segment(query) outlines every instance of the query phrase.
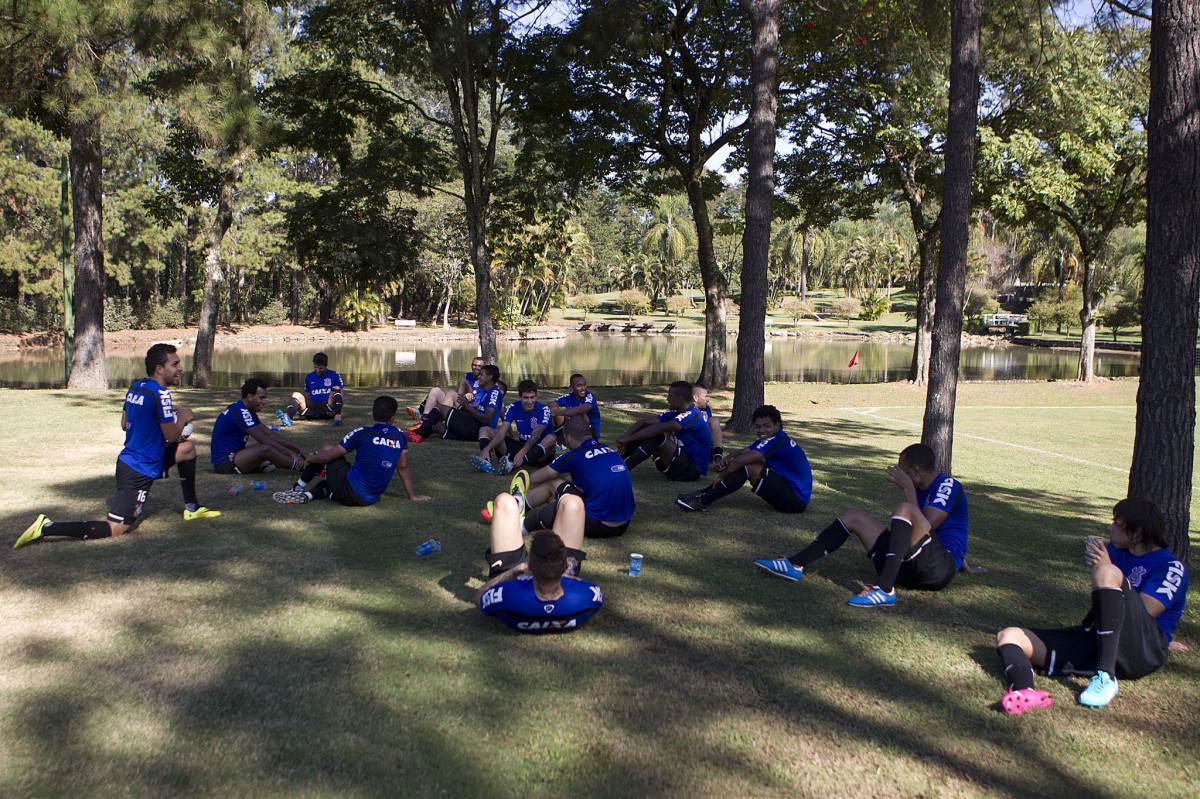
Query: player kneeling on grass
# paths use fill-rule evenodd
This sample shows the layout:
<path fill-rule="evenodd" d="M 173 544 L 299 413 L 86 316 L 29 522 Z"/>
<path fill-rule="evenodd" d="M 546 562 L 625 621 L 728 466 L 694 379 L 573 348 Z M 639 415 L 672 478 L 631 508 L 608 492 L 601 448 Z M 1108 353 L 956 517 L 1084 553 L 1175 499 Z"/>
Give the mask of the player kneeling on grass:
<path fill-rule="evenodd" d="M 752 418 L 758 442 L 730 456 L 718 458 L 712 465 L 721 472 L 718 480 L 701 491 L 678 495 L 677 504 L 686 510 L 706 511 L 712 503 L 735 492 L 749 479 L 752 483 L 751 490 L 780 512 L 801 513 L 807 508 L 812 492 L 812 471 L 804 450 L 782 430 L 781 414 L 774 406 L 766 405 L 755 409 Z"/>
<path fill-rule="evenodd" d="M 299 471 L 305 467 L 304 451 L 282 435 L 262 424 L 257 413 L 267 401 L 266 383 L 258 378 L 248 378 L 241 387 L 241 399 L 227 407 L 218 417 L 213 429 L 210 450 L 213 469 L 217 474 L 249 474 L 260 470 L 269 471 L 277 467 Z M 248 444 L 250 436 L 255 439 L 255 444 Z"/>
<path fill-rule="evenodd" d="M 177 466 L 184 500 L 184 520 L 218 517 L 221 512 L 198 506 L 196 487 L 196 449 L 193 442 L 181 439 L 195 418 L 191 409 L 177 409 L 167 387 L 178 383 L 181 370 L 180 359 L 174 346 L 160 343 L 152 346 L 146 354 L 145 364 L 148 377 L 135 382 L 126 393 L 120 423 L 126 434 L 125 444 L 116 461 L 116 490 L 106 521 L 52 522 L 42 513 L 14 544 L 16 549 L 47 536 L 62 536 L 80 539 L 93 539 L 119 536 L 129 531 L 137 524 L 144 503 L 155 480 L 166 476 L 172 466 Z"/>
<path fill-rule="evenodd" d="M 581 563 L 586 556 L 582 549 L 585 508 L 580 497 L 569 495 L 562 498 L 554 529 L 537 531 L 532 536 L 528 553 L 522 542 L 518 501 L 510 494 L 501 492 L 492 503 L 494 510 L 491 522 L 490 547 L 485 555 L 489 568 L 489 580 L 477 594 L 476 603 L 484 614 L 498 618 L 510 628 L 527 633 L 563 632 L 577 629 L 589 620 L 603 606 L 603 595 L 596 585 L 578 578 Z"/>
<path fill-rule="evenodd" d="M 1162 514 L 1152 501 L 1142 498 L 1127 498 L 1115 504 L 1107 545 L 1097 536 L 1089 536 L 1085 543 L 1084 563 L 1091 567 L 1091 609 L 1080 626 L 1063 629 L 1006 628 L 997 634 L 997 647 L 1010 688 L 1000 702 L 1005 711 L 1015 714 L 1052 704 L 1048 692 L 1034 689 L 1034 666 L 1046 674 L 1092 675 L 1078 702 L 1091 707 L 1106 707 L 1118 692 L 1117 678 L 1137 679 L 1158 670 L 1166 660 L 1172 636 L 1185 605 L 1188 579 L 1184 565 L 1168 550 Z"/>
<path fill-rule="evenodd" d="M 415 494 L 407 462 L 405 433 L 393 425 L 398 407 L 396 400 L 387 396 L 379 396 L 373 403 L 373 425 L 356 429 L 347 434 L 339 444 L 326 443 L 306 456 L 307 466 L 294 487 L 288 491 L 275 493 L 275 502 L 294 504 L 329 497 L 341 504 L 349 506 L 367 506 L 375 504 L 386 490 L 394 474 L 399 474 L 409 498 L 415 501 L 429 501 L 429 496 Z M 323 469 L 326 476 L 313 487 L 308 485 Z M 351 450 L 356 452 L 355 462 L 351 465 L 345 457 Z"/>
<path fill-rule="evenodd" d="M 676 381 L 669 386 L 667 398 L 669 410 L 659 415 L 640 419 L 623 434 L 616 438 L 616 443 L 630 470 L 649 458 L 653 458 L 656 468 L 669 479 L 677 481 L 694 481 L 707 474 L 711 452 L 711 431 L 692 401 L 692 385 L 685 381 Z"/>
<path fill-rule="evenodd" d="M 305 377 L 305 388 L 303 392 L 293 392 L 286 411 L 290 420 L 331 420 L 334 426 L 342 425 L 342 412 L 344 405 L 344 384 L 337 371 L 328 369 L 328 356 L 321 351 L 314 355 L 312 361 L 315 370 Z"/>
<path fill-rule="evenodd" d="M 887 467 L 887 480 L 900 488 L 906 498 L 894 508 L 890 528 L 861 510 L 849 509 L 824 529 L 809 546 L 790 557 L 755 561 L 757 566 L 775 575 L 796 581 L 802 579 L 805 567 L 842 546 L 852 532 L 860 539 L 875 567 L 879 581 L 848 600 L 849 605 L 865 607 L 896 604 L 895 586 L 934 591 L 944 589 L 964 563 L 967 548 L 968 512 L 966 495 L 958 481 L 936 471 L 934 452 L 925 444 L 914 444 L 901 451 L 897 465 Z"/>
<path fill-rule="evenodd" d="M 549 407 L 537 401 L 538 391 L 537 385 L 531 380 L 521 380 L 517 387 L 519 400 L 508 407 L 503 417 L 503 421 L 488 443 L 479 454 L 476 466 L 484 471 L 496 472 L 496 468 L 491 466 L 490 453 L 495 450 L 501 453 L 499 473 L 506 474 L 512 469 L 543 466 L 553 459 L 556 449 L 556 439 L 552 430 L 551 413 Z"/>

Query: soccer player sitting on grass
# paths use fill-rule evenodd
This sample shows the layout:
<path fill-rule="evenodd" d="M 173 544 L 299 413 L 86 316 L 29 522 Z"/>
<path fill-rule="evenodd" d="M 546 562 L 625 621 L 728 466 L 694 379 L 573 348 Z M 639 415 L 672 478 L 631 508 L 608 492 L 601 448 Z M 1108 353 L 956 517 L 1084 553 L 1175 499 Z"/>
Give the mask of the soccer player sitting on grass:
<path fill-rule="evenodd" d="M 699 491 L 678 495 L 677 504 L 687 510 L 706 511 L 712 503 L 735 492 L 748 480 L 752 481 L 751 490 L 780 512 L 801 513 L 807 508 L 812 492 L 812 472 L 804 450 L 783 431 L 780 413 L 774 406 L 766 405 L 756 409 L 752 415 L 757 441 L 750 446 L 726 458 L 718 458 L 712 465 L 721 472 L 719 478 L 710 486 Z"/>
<path fill-rule="evenodd" d="M 538 386 L 531 380 L 521 380 L 517 387 L 519 401 L 509 405 L 503 417 L 503 421 L 488 443 L 479 454 L 476 467 L 493 474 L 497 469 L 491 465 L 490 455 L 493 449 L 501 453 L 499 473 L 506 474 L 512 469 L 527 467 L 536 468 L 547 464 L 554 456 L 556 449 L 556 440 L 551 428 L 551 413 L 549 408 L 537 400 Z"/>
<path fill-rule="evenodd" d="M 518 502 L 511 494 L 500 493 L 491 504 L 495 510 L 491 521 L 490 548 L 485 554 L 489 569 L 489 580 L 476 595 L 476 602 L 482 613 L 499 619 L 512 629 L 529 633 L 563 632 L 578 629 L 600 610 L 604 601 L 600 590 L 596 585 L 578 578 L 580 564 L 586 556 L 583 550 L 584 505 L 578 497 L 569 495 L 563 498 L 554 530 L 541 530 L 533 534 L 528 553 L 522 542 Z"/>
<path fill-rule="evenodd" d="M 896 465 L 887 468 L 887 480 L 901 489 L 905 498 L 895 507 L 889 527 L 861 510 L 851 508 L 838 517 L 804 549 L 788 558 L 754 561 L 757 566 L 775 575 L 796 581 L 801 580 L 808 565 L 841 547 L 852 532 L 861 541 L 879 576 L 878 582 L 847 601 L 849 605 L 864 607 L 896 605 L 895 586 L 932 591 L 940 590 L 949 584 L 965 559 L 968 533 L 968 511 L 966 495 L 958 481 L 936 471 L 933 451 L 925 444 L 914 444 L 903 450 Z"/>
<path fill-rule="evenodd" d="M 1079 626 L 1062 629 L 1005 628 L 997 634 L 997 647 L 1010 688 L 1001 700 L 1002 709 L 1013 714 L 1053 704 L 1049 693 L 1034 688 L 1034 666 L 1046 674 L 1092 675 L 1078 699 L 1081 704 L 1097 708 L 1107 706 L 1118 692 L 1117 678 L 1137 679 L 1158 670 L 1166 660 L 1172 636 L 1185 606 L 1188 583 L 1186 568 L 1167 548 L 1162 514 L 1152 501 L 1142 498 L 1126 498 L 1114 505 L 1108 544 L 1098 537 L 1089 536 L 1085 544 L 1084 561 L 1091 569 L 1090 611 Z"/>
<path fill-rule="evenodd" d="M 588 389 L 587 382 L 583 375 L 577 373 L 572 375 L 569 380 L 570 392 L 561 396 L 550 402 L 549 406 L 553 415 L 556 435 L 562 442 L 562 427 L 566 419 L 576 416 L 586 416 L 591 426 L 592 437 L 600 441 L 601 418 L 596 397 Z"/>
<path fill-rule="evenodd" d="M 707 474 L 710 459 L 711 443 L 711 430 L 692 402 L 692 385 L 685 381 L 676 381 L 670 385 L 667 397 L 669 410 L 657 416 L 646 417 L 636 422 L 623 434 L 615 440 L 630 470 L 648 458 L 653 458 L 656 468 L 669 479 L 677 481 L 694 481 Z"/>
<path fill-rule="evenodd" d="M 709 405 L 709 397 L 707 388 L 703 384 L 697 383 L 692 386 L 692 396 L 693 404 L 699 412 L 702 418 L 709 427 L 711 436 L 710 457 L 710 467 L 716 467 L 717 461 L 723 457 L 723 432 L 720 422 L 715 416 Z"/>
<path fill-rule="evenodd" d="M 486 362 L 480 357 L 476 357 L 472 361 L 470 371 L 465 373 L 458 383 L 457 389 L 436 386 L 430 389 L 424 401 L 417 408 L 407 407 L 406 411 L 411 418 L 418 422 L 422 422 L 429 412 L 440 405 L 449 408 L 455 407 L 458 403 L 458 398 L 463 398 L 463 402 L 469 402 L 474 400 L 480 384 L 480 374 Z"/>
<path fill-rule="evenodd" d="M 121 427 L 126 433 L 125 444 L 116 461 L 116 490 L 106 521 L 51 522 L 43 513 L 15 540 L 14 549 L 48 536 L 61 536 L 85 540 L 119 536 L 131 530 L 138 522 L 143 505 L 155 480 L 166 476 L 172 466 L 177 466 L 184 502 L 183 519 L 190 520 L 216 517 L 221 513 L 198 505 L 196 486 L 196 448 L 192 441 L 182 440 L 190 430 L 195 414 L 189 409 L 176 409 L 168 386 L 177 384 L 181 372 L 180 359 L 174 346 L 160 343 L 152 346 L 146 354 L 145 364 L 148 377 L 137 381 L 127 390 L 120 420 Z"/>
<path fill-rule="evenodd" d="M 342 380 L 336 371 L 328 369 L 328 355 L 319 351 L 312 359 L 314 370 L 305 377 L 305 392 L 294 392 L 287 408 L 288 421 L 300 419 L 317 420 L 325 420 L 332 419 L 332 424 L 336 426 L 342 423 L 342 411 L 344 404 L 344 388 Z"/>
<path fill-rule="evenodd" d="M 568 419 L 564 426 L 564 435 L 570 449 L 547 466 L 530 475 L 523 470 L 514 477 L 511 490 L 518 498 L 523 532 L 545 529 L 557 529 L 557 515 L 561 508 L 561 500 L 568 496 L 582 498 L 585 509 L 584 536 L 591 538 L 606 538 L 619 536 L 627 530 L 635 508 L 633 489 L 629 472 L 622 458 L 611 447 L 595 442 L 586 418 L 577 416 Z M 490 504 L 482 513 L 490 522 L 493 510 Z M 527 515 L 527 509 L 543 506 Z"/>
<path fill-rule="evenodd" d="M 249 474 L 260 470 L 271 471 L 277 467 L 298 471 L 305 467 L 304 451 L 284 436 L 262 424 L 257 414 L 267 401 L 266 383 L 258 378 L 248 378 L 241 387 L 241 399 L 227 407 L 217 418 L 213 430 L 210 448 L 210 457 L 214 472 L 221 474 Z M 248 444 L 251 436 L 257 443 Z"/>
<path fill-rule="evenodd" d="M 496 365 L 485 365 L 481 370 L 479 387 L 473 400 L 467 401 L 463 395 L 456 395 L 456 407 L 440 405 L 428 411 L 423 422 L 413 431 L 408 434 L 408 440 L 417 443 L 435 433 L 446 439 L 467 441 L 476 440 L 481 450 L 489 444 L 497 426 L 503 407 L 503 392 L 498 385 L 500 374 Z"/>
<path fill-rule="evenodd" d="M 429 496 L 415 494 L 407 462 L 405 433 L 393 425 L 399 404 L 392 397 L 380 396 L 374 401 L 372 415 L 375 424 L 350 431 L 339 444 L 327 443 L 307 454 L 307 466 L 292 490 L 276 493 L 273 498 L 276 502 L 295 504 L 328 497 L 341 504 L 349 506 L 367 506 L 375 504 L 386 490 L 394 474 L 398 474 L 410 499 L 416 501 L 430 500 Z M 314 486 L 308 485 L 323 469 L 326 477 Z M 357 452 L 352 466 L 344 457 L 351 451 Z"/>

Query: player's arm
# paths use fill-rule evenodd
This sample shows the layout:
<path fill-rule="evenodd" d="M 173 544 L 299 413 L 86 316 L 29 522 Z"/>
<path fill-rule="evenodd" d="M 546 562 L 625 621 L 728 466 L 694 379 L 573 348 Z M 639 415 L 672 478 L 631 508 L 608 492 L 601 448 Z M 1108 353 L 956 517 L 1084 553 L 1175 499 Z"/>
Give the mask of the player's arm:
<path fill-rule="evenodd" d="M 288 452 L 295 456 L 304 457 L 305 453 L 300 447 L 281 434 L 271 430 L 265 425 L 260 423 L 248 429 L 247 433 L 260 443 Z"/>
<path fill-rule="evenodd" d="M 495 413 L 496 407 L 490 404 L 486 405 L 483 410 L 477 409 L 474 405 L 464 402 L 460 407 L 478 422 L 482 424 L 490 422 Z"/>
<path fill-rule="evenodd" d="M 128 430 L 128 424 L 127 415 L 125 409 L 123 408 L 121 413 L 120 422 L 120 427 L 123 432 Z"/>
<path fill-rule="evenodd" d="M 721 459 L 715 464 L 720 472 L 731 468 L 742 467 L 765 460 L 765 455 L 759 450 L 752 448 L 746 448 Z"/>
<path fill-rule="evenodd" d="M 503 440 L 507 432 L 511 426 L 511 422 L 505 420 L 492 435 L 488 444 L 480 451 L 479 456 L 486 460 L 495 447 Z"/>
<path fill-rule="evenodd" d="M 887 480 L 901 489 L 905 496 L 905 501 L 915 507 L 920 507 L 916 492 L 916 487 L 908 473 L 895 464 L 886 468 Z M 930 505 L 924 509 L 924 513 L 932 529 L 936 529 L 937 525 L 941 523 L 948 514 Z M 940 518 L 934 519 L 930 513 L 941 513 Z"/>
<path fill-rule="evenodd" d="M 677 421 L 673 419 L 662 422 L 657 421 L 657 418 L 652 418 L 646 425 L 635 431 L 627 432 L 623 437 L 626 443 L 634 441 L 650 439 L 664 433 L 673 433 L 682 430 L 683 426 Z"/>
<path fill-rule="evenodd" d="M 319 450 L 313 450 L 308 452 L 298 451 L 298 454 L 302 456 L 307 464 L 326 464 L 330 462 L 346 455 L 348 451 L 340 444 L 335 445 L 326 446 Z"/>
<path fill-rule="evenodd" d="M 160 422 L 160 428 L 165 441 L 170 442 L 174 442 L 179 439 L 186 424 L 194 420 L 194 412 L 189 409 L 181 409 L 175 412 L 175 420 Z M 122 421 L 124 426 L 128 424 L 123 411 Z"/>
<path fill-rule="evenodd" d="M 459 379 L 460 380 L 457 387 L 457 394 L 462 397 L 472 394 L 472 388 L 465 375 Z"/>
<path fill-rule="evenodd" d="M 561 478 L 561 474 L 553 469 L 550 464 L 539 469 L 531 474 L 529 480 L 529 488 L 532 489 L 538 486 Z"/>
<path fill-rule="evenodd" d="M 722 447 L 723 433 L 721 425 L 715 414 L 709 416 L 708 424 L 710 429 L 711 441 L 712 448 L 718 448 Z"/>
<path fill-rule="evenodd" d="M 396 472 L 404 486 L 410 500 L 417 501 L 428 501 L 432 498 L 427 495 L 416 495 L 407 462 L 407 451 L 402 451 L 396 467 Z"/>
<path fill-rule="evenodd" d="M 476 593 L 474 598 L 474 602 L 478 608 L 481 597 L 489 590 L 500 583 L 514 579 L 525 574 L 529 573 L 528 562 L 522 562 L 515 567 L 496 576 L 487 581 Z"/>
<path fill-rule="evenodd" d="M 585 403 L 569 408 L 561 408 L 555 401 L 551 401 L 550 406 L 553 414 L 567 417 L 586 414 L 592 410 L 594 406 L 590 403 Z"/>

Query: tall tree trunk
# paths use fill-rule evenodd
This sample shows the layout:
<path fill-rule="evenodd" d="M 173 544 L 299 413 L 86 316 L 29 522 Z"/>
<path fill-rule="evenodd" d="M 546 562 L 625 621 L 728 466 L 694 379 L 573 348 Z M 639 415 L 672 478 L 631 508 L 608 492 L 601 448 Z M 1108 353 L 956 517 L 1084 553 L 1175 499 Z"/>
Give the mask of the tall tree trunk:
<path fill-rule="evenodd" d="M 1147 222 L 1141 358 L 1134 446 L 1129 482 L 1129 495 L 1152 498 L 1163 510 L 1172 553 L 1187 563 L 1195 426 L 1195 351 L 1200 295 L 1200 138 L 1200 0 L 1155 0 L 1152 11 L 1148 126 Z"/>
<path fill-rule="evenodd" d="M 914 350 L 909 372 L 909 380 L 920 387 L 928 384 L 934 319 L 936 304 L 937 271 L 934 262 L 933 234 L 928 231 L 926 235 L 918 235 L 918 248 L 919 264 L 916 289 L 917 295 L 916 320 Z"/>
<path fill-rule="evenodd" d="M 236 178 L 227 180 L 221 185 L 216 213 L 212 223 L 207 231 L 203 253 L 204 282 L 201 307 L 193 360 L 193 387 L 206 389 L 210 386 L 219 302 L 218 292 L 219 286 L 224 280 L 221 252 L 222 239 L 232 223 L 232 205 Z"/>
<path fill-rule="evenodd" d="M 807 301 L 807 277 L 809 268 L 810 252 L 810 247 L 809 232 L 805 229 L 802 233 L 802 252 L 800 268 L 799 285 L 799 296 L 802 301 Z"/>
<path fill-rule="evenodd" d="M 102 221 L 102 156 L 99 121 L 95 119 L 78 119 L 70 123 L 69 169 L 71 175 L 74 277 L 72 361 L 68 387 L 84 389 L 103 389 L 108 387 L 104 350 L 104 318 L 105 280 Z"/>
<path fill-rule="evenodd" d="M 687 193 L 697 235 L 697 252 L 705 298 L 705 340 L 702 366 L 698 381 L 713 389 L 723 389 L 728 387 L 728 367 L 725 347 L 727 332 L 725 302 L 727 288 L 725 280 L 717 265 L 713 239 L 713 230 L 705 197 L 699 176 L 695 176 L 688 182 Z"/>
<path fill-rule="evenodd" d="M 495 329 L 491 309 L 490 259 L 486 250 L 484 223 L 481 217 L 485 210 L 468 207 L 466 211 L 470 257 L 475 277 L 477 325 L 480 347 L 480 355 L 488 364 L 495 364 L 498 359 L 498 350 Z"/>
<path fill-rule="evenodd" d="M 742 240 L 743 258 L 741 281 L 742 288 L 734 403 L 728 429 L 738 432 L 750 431 L 753 425 L 752 412 L 764 403 L 765 314 L 773 196 L 775 188 L 774 160 L 779 28 L 782 0 L 741 0 L 741 6 L 750 18 L 752 30 L 752 104 L 749 123 L 749 180 L 746 193 L 746 222 Z"/>
<path fill-rule="evenodd" d="M 1096 319 L 1099 304 L 1094 287 L 1095 271 L 1089 255 L 1085 252 L 1082 266 L 1083 270 L 1082 292 L 1083 296 L 1083 305 L 1079 313 L 1081 324 L 1081 339 L 1077 371 L 1077 381 L 1091 383 L 1094 378 L 1094 359 L 1096 332 Z"/>
<path fill-rule="evenodd" d="M 942 237 L 937 283 L 937 294 L 928 388 L 921 440 L 933 449 L 938 467 L 947 474 L 952 471 L 953 425 L 961 345 L 962 315 L 969 241 L 970 205 L 977 130 L 982 0 L 951 0 L 951 58 L 948 119 L 942 212 Z"/>

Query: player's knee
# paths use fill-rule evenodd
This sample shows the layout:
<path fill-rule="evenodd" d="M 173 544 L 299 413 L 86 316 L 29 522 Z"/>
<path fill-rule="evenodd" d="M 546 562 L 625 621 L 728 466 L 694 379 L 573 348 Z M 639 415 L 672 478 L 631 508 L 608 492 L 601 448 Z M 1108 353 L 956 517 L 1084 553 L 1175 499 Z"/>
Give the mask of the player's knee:
<path fill-rule="evenodd" d="M 1120 589 L 1124 579 L 1124 575 L 1119 568 L 1111 564 L 1101 564 L 1094 567 L 1092 580 L 1094 587 Z"/>
<path fill-rule="evenodd" d="M 176 463 L 189 460 L 194 460 L 197 455 L 197 451 L 195 445 L 192 441 L 188 441 L 180 442 L 177 446 L 175 454 L 175 459 Z"/>
<path fill-rule="evenodd" d="M 578 513 L 583 513 L 585 509 L 584 501 L 579 495 L 571 493 L 564 492 L 559 500 L 559 512 L 571 514 Z"/>
<path fill-rule="evenodd" d="M 518 513 L 518 507 L 515 499 L 512 494 L 506 492 L 502 492 L 495 497 L 493 501 L 493 508 L 494 514 L 498 512 L 510 512 L 514 514 Z"/>
<path fill-rule="evenodd" d="M 996 645 L 997 647 L 1009 644 L 1014 644 L 1021 645 L 1027 640 L 1021 627 L 1008 627 L 1003 629 L 996 634 Z"/>

